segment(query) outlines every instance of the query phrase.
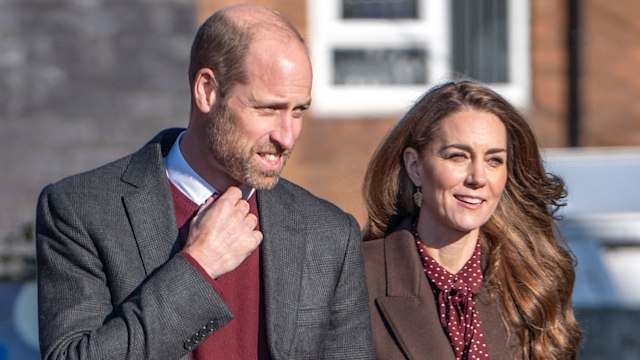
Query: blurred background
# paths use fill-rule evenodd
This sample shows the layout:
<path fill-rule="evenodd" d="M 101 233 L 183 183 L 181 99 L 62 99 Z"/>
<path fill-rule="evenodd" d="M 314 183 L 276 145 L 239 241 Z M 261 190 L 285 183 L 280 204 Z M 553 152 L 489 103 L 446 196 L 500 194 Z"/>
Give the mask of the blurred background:
<path fill-rule="evenodd" d="M 307 40 L 314 65 L 314 101 L 293 156 L 283 175 L 352 213 L 363 226 L 367 216 L 361 196 L 361 181 L 368 161 L 380 140 L 422 92 L 433 84 L 462 75 L 486 82 L 520 108 L 536 130 L 549 169 L 566 179 L 570 195 L 558 226 L 578 260 L 578 275 L 574 297 L 577 315 L 586 335 L 580 359 L 640 359 L 640 119 L 640 21 L 640 0 L 261 0 L 253 1 L 279 10 L 299 28 Z M 187 125 L 189 106 L 187 67 L 190 44 L 197 27 L 215 9 L 238 1 L 201 0 L 0 0 L 0 229 L 0 360 L 38 358 L 33 226 L 37 196 L 45 185 L 71 174 L 92 169 L 138 149 L 162 128 Z"/>

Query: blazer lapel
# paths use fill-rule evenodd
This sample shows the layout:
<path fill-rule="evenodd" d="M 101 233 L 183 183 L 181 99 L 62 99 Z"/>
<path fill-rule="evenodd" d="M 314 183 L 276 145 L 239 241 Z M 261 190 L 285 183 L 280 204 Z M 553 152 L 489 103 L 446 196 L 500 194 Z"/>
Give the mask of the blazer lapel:
<path fill-rule="evenodd" d="M 129 166 L 122 176 L 122 181 L 126 182 L 133 186 L 133 190 L 123 196 L 123 201 L 143 262 L 147 275 L 168 260 L 172 254 L 178 251 L 180 247 L 171 191 L 162 160 L 163 156 L 174 142 L 179 130 L 175 130 L 161 134 L 133 155 Z"/>
<path fill-rule="evenodd" d="M 291 347 L 296 331 L 297 314 L 302 278 L 303 267 L 306 250 L 306 231 L 296 204 L 285 191 L 281 183 L 271 190 L 257 192 L 260 225 L 263 235 L 261 250 L 263 264 L 262 271 L 264 286 L 267 333 L 267 337 L 270 349 L 275 358 L 286 358 Z"/>
<path fill-rule="evenodd" d="M 435 300 L 430 286 L 426 277 L 423 272 L 421 263 L 416 250 L 414 239 L 410 232 L 406 229 L 402 231 L 397 231 L 384 239 L 387 283 L 387 296 L 376 299 L 376 304 L 384 317 L 407 358 L 412 359 L 424 359 L 425 357 L 435 359 L 454 359 L 454 354 L 440 324 L 437 314 Z"/>
<path fill-rule="evenodd" d="M 475 299 L 481 321 L 483 328 L 483 334 L 492 360 L 504 360 L 523 359 L 522 354 L 518 344 L 519 340 L 516 333 L 507 331 L 502 321 L 500 311 L 499 300 L 492 297 L 487 286 L 483 285 L 477 294 Z"/>

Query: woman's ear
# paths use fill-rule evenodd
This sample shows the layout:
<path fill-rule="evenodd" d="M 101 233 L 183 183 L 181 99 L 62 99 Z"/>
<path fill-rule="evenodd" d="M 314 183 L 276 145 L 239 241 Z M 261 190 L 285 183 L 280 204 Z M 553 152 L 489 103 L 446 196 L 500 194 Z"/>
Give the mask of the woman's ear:
<path fill-rule="evenodd" d="M 407 147 L 403 153 L 403 157 L 405 168 L 409 177 L 415 186 L 420 187 L 422 186 L 422 171 L 423 173 L 422 165 L 419 154 L 417 150 L 411 147 Z"/>
<path fill-rule="evenodd" d="M 193 91 L 195 107 L 202 113 L 209 113 L 213 108 L 216 100 L 217 86 L 216 80 L 213 71 L 208 68 L 203 68 L 198 71 L 195 78 Z"/>

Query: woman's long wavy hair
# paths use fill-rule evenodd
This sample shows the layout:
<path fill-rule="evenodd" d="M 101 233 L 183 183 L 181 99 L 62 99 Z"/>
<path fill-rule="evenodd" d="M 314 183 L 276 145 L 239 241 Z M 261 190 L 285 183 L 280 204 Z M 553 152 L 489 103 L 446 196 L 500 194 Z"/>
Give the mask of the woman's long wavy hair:
<path fill-rule="evenodd" d="M 422 96 L 381 143 L 370 161 L 364 180 L 364 195 L 368 211 L 368 221 L 364 230 L 364 240 L 386 237 L 405 217 L 415 217 L 419 211 L 411 199 L 415 188 L 404 167 L 403 153 L 407 146 L 422 151 L 431 140 L 441 120 L 454 113 L 467 109 L 489 112 L 499 117 L 506 127 L 508 141 L 507 156 L 508 181 L 496 210 L 488 222 L 480 228 L 484 238 L 483 249 L 488 258 L 485 280 L 501 304 L 503 321 L 511 332 L 517 334 L 526 358 L 539 359 L 575 359 L 581 334 L 573 312 L 571 298 L 575 276 L 573 257 L 558 239 L 553 214 L 563 203 L 566 193 L 563 181 L 556 176 L 546 173 L 533 131 L 521 114 L 507 101 L 484 85 L 468 80 L 460 80 L 436 86 Z"/>

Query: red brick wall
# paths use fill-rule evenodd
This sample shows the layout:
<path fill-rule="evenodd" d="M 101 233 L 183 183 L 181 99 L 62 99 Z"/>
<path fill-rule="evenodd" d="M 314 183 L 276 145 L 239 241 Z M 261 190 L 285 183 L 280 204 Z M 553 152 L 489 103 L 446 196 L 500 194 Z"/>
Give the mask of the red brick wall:
<path fill-rule="evenodd" d="M 583 121 L 581 144 L 588 146 L 632 145 L 640 146 L 640 71 L 640 2 L 635 0 L 619 0 L 614 2 L 606 0 L 587 0 L 582 2 L 583 6 L 582 26 L 584 30 L 582 36 L 582 87 L 583 105 L 582 109 Z"/>
<path fill-rule="evenodd" d="M 396 119 L 359 119 L 337 120 L 315 120 L 311 118 L 305 118 L 302 133 L 298 141 L 294 154 L 284 172 L 286 177 L 295 181 L 318 195 L 331 201 L 346 211 L 351 212 L 363 226 L 366 219 L 366 212 L 362 198 L 362 182 L 368 161 L 379 143 L 387 132 L 395 123 Z"/>
<path fill-rule="evenodd" d="M 567 145 L 567 119 L 568 79 L 567 64 L 568 60 L 567 51 L 567 12 L 568 8 L 567 0 L 531 0 L 531 49 L 532 83 L 532 102 L 530 107 L 524 111 L 534 127 L 541 146 L 546 147 L 558 147 Z"/>
<path fill-rule="evenodd" d="M 579 145 L 584 146 L 640 146 L 640 103 L 637 99 L 640 93 L 640 23 L 637 19 L 640 14 L 640 2 L 635 0 L 610 1 L 606 0 L 588 0 L 579 2 L 580 24 L 580 74 L 579 78 L 580 94 Z M 536 0 L 531 2 L 532 10 L 532 65 L 533 103 L 528 113 L 543 146 L 555 147 L 567 145 L 567 113 L 568 105 L 567 90 L 568 74 L 567 54 L 568 0 Z"/>

